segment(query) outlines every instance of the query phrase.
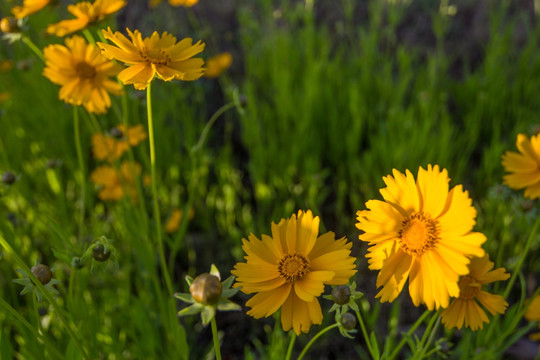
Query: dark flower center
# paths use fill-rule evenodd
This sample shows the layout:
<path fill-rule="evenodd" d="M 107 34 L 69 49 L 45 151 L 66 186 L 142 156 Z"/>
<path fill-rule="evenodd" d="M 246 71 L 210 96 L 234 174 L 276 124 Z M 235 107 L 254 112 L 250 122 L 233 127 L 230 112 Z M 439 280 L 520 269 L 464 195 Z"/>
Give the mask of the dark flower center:
<path fill-rule="evenodd" d="M 310 270 L 310 263 L 308 259 L 302 254 L 296 252 L 292 254 L 287 253 L 283 256 L 279 262 L 278 269 L 280 276 L 284 278 L 287 282 L 292 283 L 305 277 L 305 276 Z"/>

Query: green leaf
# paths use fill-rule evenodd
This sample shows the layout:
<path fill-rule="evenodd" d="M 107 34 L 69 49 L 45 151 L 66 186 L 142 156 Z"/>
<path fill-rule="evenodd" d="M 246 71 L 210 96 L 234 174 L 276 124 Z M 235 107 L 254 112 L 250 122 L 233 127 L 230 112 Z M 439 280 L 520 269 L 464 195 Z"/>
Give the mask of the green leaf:
<path fill-rule="evenodd" d="M 374 353 L 373 354 L 374 359 L 379 359 L 380 357 L 380 353 L 379 346 L 377 341 L 376 336 L 374 332 L 371 332 L 370 334 L 370 338 L 372 349 Z"/>
<path fill-rule="evenodd" d="M 216 310 L 214 306 L 204 306 L 202 312 L 201 311 L 201 316 L 202 322 L 204 326 L 207 326 L 214 317 L 215 316 Z"/>
<path fill-rule="evenodd" d="M 220 273 L 217 267 L 213 264 L 211 265 L 210 274 L 217 277 L 221 280 Z"/>
<path fill-rule="evenodd" d="M 239 311 L 243 308 L 241 306 L 229 300 L 221 299 L 218 304 L 217 307 L 218 310 L 223 311 Z"/>
<path fill-rule="evenodd" d="M 188 286 L 192 286 L 191 285 L 193 281 L 193 278 L 191 276 L 187 275 L 185 277 L 185 281 L 187 282 Z"/>
<path fill-rule="evenodd" d="M 184 316 L 193 315 L 197 314 L 201 312 L 204 306 L 198 303 L 196 303 L 179 311 L 177 314 L 180 317 Z"/>
<path fill-rule="evenodd" d="M 237 288 L 235 289 L 231 289 L 223 290 L 222 293 L 221 297 L 226 298 L 232 297 L 234 295 L 241 289 Z"/>
<path fill-rule="evenodd" d="M 176 293 L 175 292 L 174 297 L 184 302 L 189 303 L 193 303 L 195 302 L 191 294 L 189 293 Z"/>
<path fill-rule="evenodd" d="M 234 281 L 235 277 L 232 275 L 226 279 L 226 280 L 222 282 L 222 286 L 223 290 L 230 289 Z"/>

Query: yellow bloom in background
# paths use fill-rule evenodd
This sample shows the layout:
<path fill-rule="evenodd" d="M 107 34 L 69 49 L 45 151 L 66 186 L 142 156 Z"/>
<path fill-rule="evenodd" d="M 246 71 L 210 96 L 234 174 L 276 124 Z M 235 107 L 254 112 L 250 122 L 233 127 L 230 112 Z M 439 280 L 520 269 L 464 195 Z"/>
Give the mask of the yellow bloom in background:
<path fill-rule="evenodd" d="M 498 314 L 503 314 L 506 310 L 508 304 L 501 295 L 494 295 L 482 290 L 483 286 L 496 281 L 507 280 L 510 276 L 503 267 L 492 270 L 494 266 L 493 262 L 489 261 L 489 255 L 487 254 L 480 258 L 473 258 L 469 265 L 469 274 L 461 278 L 459 284 L 460 292 L 459 297 L 453 300 L 448 308 L 441 312 L 442 323 L 449 329 L 455 327 L 461 329 L 463 325 L 470 328 L 474 331 L 482 329 L 484 323 L 490 323 L 483 309 L 484 308 L 493 315 Z"/>
<path fill-rule="evenodd" d="M 98 43 L 105 56 L 110 59 L 115 59 L 130 66 L 123 70 L 117 77 L 125 84 L 133 84 L 136 89 L 144 90 L 156 75 L 165 81 L 176 79 L 190 81 L 200 78 L 204 72 L 204 61 L 200 58 L 193 58 L 193 56 L 203 51 L 205 44 L 200 41 L 193 45 L 191 38 L 186 38 L 177 43 L 174 36 L 165 32 L 161 36 L 155 31 L 150 38 L 143 38 L 138 30 L 132 32 L 127 28 L 131 41 L 125 36 L 119 32 L 113 33 L 109 27 L 107 31 L 103 30 L 104 37 L 114 43 L 116 46 L 103 43 Z"/>
<path fill-rule="evenodd" d="M 183 217 L 183 210 L 179 209 L 174 209 L 171 213 L 171 214 L 165 226 L 165 231 L 168 233 L 172 233 L 178 230 L 179 228 L 180 223 Z M 191 207 L 188 212 L 188 219 L 192 219 L 194 216 L 194 211 Z"/>
<path fill-rule="evenodd" d="M 99 160 L 105 160 L 109 162 L 112 162 L 118 159 L 128 150 L 130 146 L 133 147 L 137 145 L 145 139 L 146 139 L 147 135 L 142 125 L 137 125 L 126 129 L 124 125 L 118 125 L 116 128 L 120 135 L 119 137 L 115 137 L 105 134 L 97 133 L 92 136 L 92 146 L 94 157 Z"/>
<path fill-rule="evenodd" d="M 116 12 L 122 8 L 127 4 L 125 0 L 96 0 L 92 3 L 85 1 L 70 5 L 67 8 L 70 13 L 76 17 L 76 19 L 64 20 L 48 26 L 47 29 L 47 33 L 62 37 L 85 28 L 90 24 L 101 20 L 106 16 Z"/>
<path fill-rule="evenodd" d="M 22 6 L 17 6 L 13 7 L 11 11 L 14 16 L 18 19 L 20 19 L 30 15 L 37 12 L 42 9 L 52 1 L 50 0 L 24 0 Z"/>
<path fill-rule="evenodd" d="M 117 75 L 120 69 L 118 65 L 104 57 L 96 46 L 89 44 L 80 36 L 74 36 L 65 40 L 66 46 L 56 44 L 47 46 L 44 50 L 44 54 L 46 66 L 42 74 L 55 84 L 60 85 L 59 98 L 72 105 L 83 105 L 88 112 L 95 113 L 105 113 L 111 105 L 109 93 L 120 95 L 124 92 L 121 85 L 108 77 Z"/>
<path fill-rule="evenodd" d="M 2 91 L 4 92 L 0 92 L 0 104 L 9 100 L 11 96 L 9 92 L 7 91 Z"/>
<path fill-rule="evenodd" d="M 467 265 L 471 256 L 483 257 L 484 251 L 480 246 L 487 240 L 483 234 L 471 231 L 475 223 L 476 211 L 467 193 L 460 184 L 449 190 L 449 179 L 446 169 L 440 170 L 438 165 L 428 165 L 427 171 L 420 167 L 416 181 L 409 170 L 404 174 L 394 169 L 393 176 L 382 177 L 387 187 L 379 190 L 385 201 L 371 200 L 366 203 L 367 210 L 357 212 L 357 227 L 365 233 L 359 235 L 360 240 L 370 243 L 367 256 L 370 270 L 380 270 L 377 279 L 377 287 L 383 287 L 376 297 L 380 298 L 382 302 L 392 302 L 400 293 L 407 279 L 409 280 L 409 292 L 415 306 L 425 303 L 429 310 L 448 307 L 450 297 L 459 297 L 458 276 L 470 273 Z"/>
<path fill-rule="evenodd" d="M 505 170 L 510 173 L 503 177 L 503 183 L 513 189 L 521 189 L 525 188 L 524 196 L 533 199 L 540 198 L 540 134 L 533 136 L 529 139 L 525 134 L 518 134 L 516 143 L 519 153 L 508 151 L 502 156 L 502 164 Z"/>
<path fill-rule="evenodd" d="M 247 313 L 255 318 L 268 317 L 281 308 L 281 321 L 283 330 L 287 331 L 292 328 L 296 334 L 308 332 L 311 324 L 321 324 L 323 316 L 317 297 L 323 293 L 325 284 L 332 285 L 345 285 L 356 272 L 355 258 L 350 256 L 351 244 L 344 238 L 336 240 L 333 231 L 319 236 L 319 218 L 314 216 L 310 210 L 305 212 L 299 211 L 297 216 L 293 214 L 290 219 L 282 219 L 278 224 L 272 223 L 272 237 L 263 234 L 261 240 L 251 233 L 247 240 L 243 238 L 243 249 L 246 253 L 246 262 L 236 264 L 231 273 L 237 277 L 234 287 L 241 287 L 241 291 L 247 294 L 257 293 L 245 304 L 251 308 Z"/>
<path fill-rule="evenodd" d="M 213 57 L 208 59 L 206 62 L 205 77 L 212 78 L 216 78 L 232 65 L 232 55 L 228 52 L 224 52 Z"/>
<path fill-rule="evenodd" d="M 137 198 L 136 183 L 135 185 L 136 178 L 141 172 L 141 164 L 124 161 L 118 170 L 114 167 L 106 165 L 104 166 L 100 166 L 91 173 L 91 181 L 100 186 L 101 188 L 98 193 L 99 198 L 104 201 L 114 201 L 119 200 L 126 195 L 131 196 L 136 202 Z"/>
<path fill-rule="evenodd" d="M 532 301 L 528 308 L 527 309 L 524 315 L 527 320 L 532 321 L 540 321 L 540 295 L 537 295 Z M 530 339 L 535 341 L 539 341 L 540 339 L 540 332 L 533 334 L 530 335 Z"/>
<path fill-rule="evenodd" d="M 0 72 L 6 72 L 10 71 L 13 67 L 13 61 L 11 60 L 2 60 L 4 61 L 0 61 Z"/>
<path fill-rule="evenodd" d="M 169 0 L 169 4 L 172 6 L 179 7 L 177 6 L 191 7 L 198 3 L 199 0 Z"/>

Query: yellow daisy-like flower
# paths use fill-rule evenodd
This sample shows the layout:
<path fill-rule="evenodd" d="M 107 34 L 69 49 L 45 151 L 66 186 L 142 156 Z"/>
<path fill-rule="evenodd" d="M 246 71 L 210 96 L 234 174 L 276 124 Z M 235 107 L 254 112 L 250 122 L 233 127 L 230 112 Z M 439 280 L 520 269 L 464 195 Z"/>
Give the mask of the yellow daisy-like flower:
<path fill-rule="evenodd" d="M 483 234 L 471 231 L 475 223 L 476 211 L 467 193 L 460 184 L 449 190 L 449 179 L 446 169 L 440 170 L 438 165 L 428 165 L 427 171 L 420 166 L 416 182 L 409 170 L 404 174 L 394 169 L 392 174 L 383 178 L 387 187 L 379 190 L 385 201 L 371 200 L 366 203 L 367 210 L 357 212 L 357 227 L 364 232 L 358 237 L 370 245 L 367 256 L 370 270 L 380 270 L 377 279 L 377 287 L 383 287 L 377 296 L 383 302 L 392 302 L 400 293 L 407 279 L 409 279 L 409 292 L 415 307 L 423 303 L 430 309 L 449 306 L 449 297 L 459 297 L 458 276 L 470 273 L 467 265 L 471 256 L 483 257 L 484 251 L 480 246 L 487 240 Z"/>
<path fill-rule="evenodd" d="M 11 11 L 14 16 L 19 19 L 26 17 L 32 14 L 37 12 L 42 9 L 50 3 L 51 3 L 51 0 L 24 0 L 22 6 L 17 6 L 13 7 Z"/>
<path fill-rule="evenodd" d="M 119 125 L 115 128 L 121 136 L 117 138 L 105 134 L 97 133 L 92 136 L 92 145 L 94 157 L 99 160 L 105 160 L 109 162 L 113 162 L 121 157 L 129 148 L 137 145 L 141 142 L 146 139 L 147 135 L 142 125 L 137 125 L 126 129 L 124 125 Z"/>
<path fill-rule="evenodd" d="M 247 294 L 257 293 L 245 304 L 251 308 L 247 313 L 255 318 L 268 317 L 281 307 L 281 321 L 283 330 L 287 331 L 292 328 L 296 334 L 308 332 L 311 324 L 321 324 L 323 316 L 317 297 L 323 293 L 325 284 L 334 285 L 346 284 L 356 271 L 354 262 L 355 258 L 350 256 L 351 244 L 344 238 L 336 240 L 334 232 L 328 232 L 318 237 L 319 217 L 313 217 L 312 211 L 300 212 L 288 219 L 282 219 L 278 224 L 272 223 L 272 237 L 263 234 L 261 240 L 251 233 L 247 240 L 243 238 L 243 249 L 247 254 L 245 263 L 237 263 L 232 273 L 237 277 L 234 287 L 241 287 L 241 291 Z"/>
<path fill-rule="evenodd" d="M 76 4 L 68 5 L 68 11 L 76 17 L 76 19 L 64 20 L 48 26 L 47 29 L 47 33 L 62 37 L 85 28 L 90 24 L 101 20 L 106 16 L 116 12 L 122 8 L 127 4 L 125 0 L 95 0 L 94 3 L 83 1 Z"/>
<path fill-rule="evenodd" d="M 191 7 L 198 3 L 199 0 L 169 0 L 169 4 L 172 6 L 179 7 L 177 6 Z"/>
<path fill-rule="evenodd" d="M 474 331 L 482 329 L 484 323 L 490 323 L 482 307 L 489 311 L 492 315 L 505 313 L 508 304 L 501 295 L 494 295 L 482 290 L 482 286 L 496 281 L 507 280 L 510 276 L 503 267 L 492 270 L 494 266 L 493 262 L 489 261 L 489 255 L 487 254 L 480 258 L 473 258 L 469 265 L 470 273 L 460 279 L 459 285 L 460 291 L 459 297 L 453 300 L 448 308 L 441 312 L 442 323 L 449 329 L 455 327 L 461 329 L 463 325 L 470 328 Z"/>
<path fill-rule="evenodd" d="M 107 31 L 103 30 L 103 36 L 117 46 L 102 43 L 98 43 L 105 56 L 110 59 L 115 59 L 130 66 L 123 70 L 117 77 L 125 84 L 133 84 L 136 89 L 144 90 L 156 75 L 165 81 L 176 79 L 190 81 L 200 78 L 204 72 L 204 61 L 200 58 L 193 58 L 193 56 L 203 51 L 205 44 L 200 41 L 193 45 L 191 38 L 186 38 L 177 43 L 174 36 L 165 32 L 161 36 L 155 31 L 150 38 L 143 38 L 138 30 L 132 32 L 127 28 L 131 41 L 119 32 L 113 33 L 109 27 Z"/>
<path fill-rule="evenodd" d="M 120 96 L 123 92 L 122 86 L 108 77 L 117 75 L 120 69 L 118 65 L 104 57 L 100 52 L 98 48 L 88 43 L 80 36 L 74 36 L 65 40 L 66 46 L 56 44 L 47 46 L 44 50 L 44 54 L 46 66 L 42 74 L 52 82 L 61 86 L 58 98 L 72 105 L 83 105 L 88 112 L 95 113 L 105 113 L 111 105 L 110 93 Z"/>
<path fill-rule="evenodd" d="M 524 196 L 533 199 L 540 198 L 540 134 L 533 136 L 529 140 L 527 136 L 523 134 L 518 134 L 516 143 L 519 153 L 508 151 L 502 156 L 502 164 L 506 171 L 510 173 L 504 176 L 503 180 L 504 184 L 514 189 L 521 189 L 525 188 Z"/>
<path fill-rule="evenodd" d="M 530 321 L 540 321 L 540 295 L 539 295 L 534 298 L 524 314 L 525 318 Z M 538 332 L 530 335 L 530 339 L 536 341 L 540 341 L 540 332 Z"/>
<path fill-rule="evenodd" d="M 141 166 L 137 163 L 132 163 L 128 161 L 124 161 L 118 170 L 116 168 L 107 165 L 96 168 L 90 175 L 92 182 L 102 187 L 101 188 L 97 196 L 104 201 L 114 201 L 119 200 L 126 195 L 131 196 L 135 202 L 137 199 L 137 195 L 135 182 L 137 177 L 141 172 Z"/>
<path fill-rule="evenodd" d="M 205 77 L 210 78 L 215 78 L 222 74 L 223 72 L 231 66 L 232 62 L 232 56 L 229 52 L 225 52 L 208 59 L 206 63 Z"/>

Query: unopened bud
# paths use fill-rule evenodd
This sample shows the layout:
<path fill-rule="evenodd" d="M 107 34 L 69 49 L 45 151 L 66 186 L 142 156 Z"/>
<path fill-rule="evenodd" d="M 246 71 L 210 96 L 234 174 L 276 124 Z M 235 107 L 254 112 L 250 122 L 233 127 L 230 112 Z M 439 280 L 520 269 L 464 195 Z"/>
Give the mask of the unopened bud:
<path fill-rule="evenodd" d="M 73 257 L 71 261 L 71 266 L 76 269 L 80 269 L 84 267 L 84 263 L 80 257 Z"/>
<path fill-rule="evenodd" d="M 46 285 L 50 281 L 52 277 L 52 273 L 47 265 L 39 264 L 37 264 L 31 268 L 31 271 L 36 278 L 42 283 L 40 284 Z"/>
<path fill-rule="evenodd" d="M 111 252 L 109 249 L 105 252 L 105 247 L 101 244 L 99 244 L 94 247 L 92 251 L 92 255 L 95 260 L 100 262 L 104 262 L 110 258 Z"/>
<path fill-rule="evenodd" d="M 342 315 L 341 322 L 342 326 L 347 330 L 351 330 L 355 328 L 356 326 L 356 320 L 355 316 L 350 313 L 346 313 Z"/>
<path fill-rule="evenodd" d="M 331 295 L 334 302 L 335 303 L 339 305 L 343 305 L 348 303 L 351 295 L 350 289 L 348 286 L 344 285 L 338 285 L 333 288 Z"/>
<path fill-rule="evenodd" d="M 1 181 L 5 184 L 9 185 L 13 184 L 16 180 L 16 177 L 14 173 L 10 171 L 6 171 L 8 172 L 3 173 L 1 179 Z"/>
<path fill-rule="evenodd" d="M 123 137 L 123 132 L 118 127 L 114 127 L 110 129 L 109 132 L 112 137 L 119 139 Z"/>
<path fill-rule="evenodd" d="M 203 273 L 195 278 L 193 282 L 190 287 L 190 292 L 194 300 L 200 303 L 205 305 L 214 303 L 218 301 L 221 295 L 222 291 L 222 285 L 220 282 L 219 278 L 215 276 L 208 273 Z"/>
<path fill-rule="evenodd" d="M 242 94 L 238 96 L 239 105 L 243 108 L 245 108 L 247 106 L 248 102 L 247 96 Z"/>
<path fill-rule="evenodd" d="M 0 31 L 7 34 L 12 33 L 17 33 L 21 31 L 20 27 L 19 26 L 18 21 L 15 17 L 9 16 L 11 17 L 6 17 L 1 19 L 0 22 Z"/>

